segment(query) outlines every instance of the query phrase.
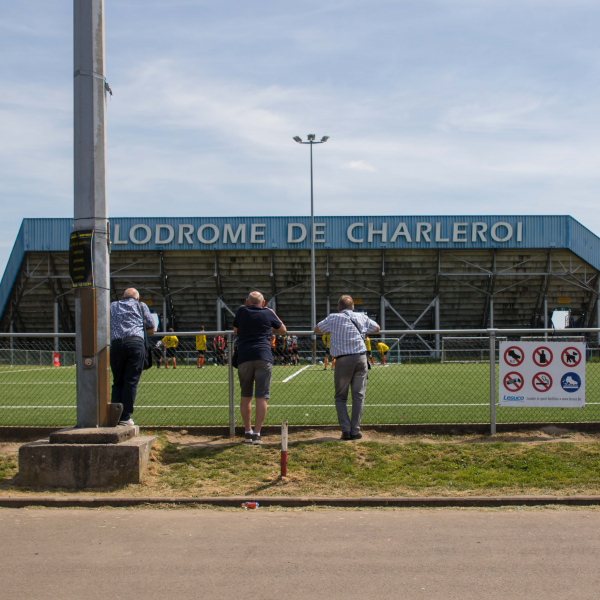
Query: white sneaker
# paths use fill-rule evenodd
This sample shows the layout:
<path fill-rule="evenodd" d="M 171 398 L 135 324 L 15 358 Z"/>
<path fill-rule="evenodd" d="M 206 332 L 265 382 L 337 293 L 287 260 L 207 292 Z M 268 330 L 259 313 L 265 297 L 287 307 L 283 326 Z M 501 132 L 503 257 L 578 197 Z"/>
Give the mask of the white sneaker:
<path fill-rule="evenodd" d="M 134 421 L 130 418 L 130 419 L 123 421 L 119 421 L 118 426 L 131 426 L 135 425 Z"/>

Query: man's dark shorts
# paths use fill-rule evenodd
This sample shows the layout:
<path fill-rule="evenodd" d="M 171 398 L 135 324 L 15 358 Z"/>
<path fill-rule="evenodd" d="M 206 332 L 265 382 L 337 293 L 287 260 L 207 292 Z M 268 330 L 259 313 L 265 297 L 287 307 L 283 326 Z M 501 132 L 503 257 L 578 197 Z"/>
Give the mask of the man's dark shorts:
<path fill-rule="evenodd" d="M 199 357 L 204 357 L 205 355 L 205 350 L 197 350 L 198 356 Z"/>
<path fill-rule="evenodd" d="M 171 347 L 166 349 L 166 357 L 169 358 L 176 358 L 177 354 L 177 350 L 176 347 Z"/>
<path fill-rule="evenodd" d="M 272 368 L 272 362 L 264 360 L 256 360 L 254 361 L 248 361 L 243 363 L 238 366 L 238 373 L 241 389 L 241 397 L 270 398 L 270 388 Z"/>

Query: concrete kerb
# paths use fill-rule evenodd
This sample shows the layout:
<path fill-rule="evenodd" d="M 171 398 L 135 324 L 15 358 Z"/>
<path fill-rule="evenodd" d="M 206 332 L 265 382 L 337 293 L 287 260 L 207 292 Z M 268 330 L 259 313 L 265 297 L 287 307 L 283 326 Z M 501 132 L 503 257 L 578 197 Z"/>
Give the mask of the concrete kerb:
<path fill-rule="evenodd" d="M 61 497 L 45 496 L 16 496 L 0 497 L 0 508 L 25 508 L 29 507 L 70 508 L 133 507 L 159 505 L 232 507 L 240 507 L 243 502 L 258 502 L 261 507 L 286 507 L 290 508 L 313 507 L 352 508 L 386 508 L 390 507 L 407 508 L 469 508 L 523 506 L 534 507 L 559 505 L 566 506 L 591 506 L 600 505 L 600 496 L 506 496 L 486 497 L 482 496 L 460 497 L 318 497 L 129 497 L 86 497 L 70 495 Z"/>

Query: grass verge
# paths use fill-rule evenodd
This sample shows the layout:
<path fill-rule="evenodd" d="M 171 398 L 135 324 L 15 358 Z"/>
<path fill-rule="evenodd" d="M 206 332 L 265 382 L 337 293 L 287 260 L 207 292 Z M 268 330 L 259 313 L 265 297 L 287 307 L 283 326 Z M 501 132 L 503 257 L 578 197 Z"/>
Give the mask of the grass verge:
<path fill-rule="evenodd" d="M 109 494 L 143 496 L 235 496 L 256 495 L 281 496 L 380 496 L 550 494 L 556 495 L 595 494 L 600 493 L 600 471 L 597 467 L 600 456 L 600 445 L 596 442 L 559 441 L 531 444 L 504 442 L 472 443 L 447 442 L 442 439 L 404 442 L 365 441 L 357 443 L 311 440 L 295 442 L 289 448 L 288 477 L 280 478 L 280 453 L 278 445 L 251 446 L 238 443 L 198 444 L 169 440 L 167 434 L 161 434 L 153 450 L 145 483 L 112 490 L 87 490 L 92 495 Z M 0 455 L 0 494 L 31 493 L 64 493 L 68 490 L 37 490 L 21 488 L 18 483 L 16 455 Z"/>
<path fill-rule="evenodd" d="M 600 448 L 596 443 L 558 443 L 531 445 L 502 442 L 483 444 L 429 443 L 418 441 L 407 443 L 363 442 L 359 443 L 321 442 L 308 441 L 293 444 L 289 450 L 288 477 L 282 479 L 279 475 L 280 452 L 277 447 L 255 447 L 238 444 L 211 448 L 189 448 L 163 439 L 151 476 L 153 483 L 164 489 L 196 495 L 263 495 L 384 496 L 407 495 L 524 494 L 542 493 L 559 494 L 596 494 L 600 489 L 600 472 L 597 468 Z"/>

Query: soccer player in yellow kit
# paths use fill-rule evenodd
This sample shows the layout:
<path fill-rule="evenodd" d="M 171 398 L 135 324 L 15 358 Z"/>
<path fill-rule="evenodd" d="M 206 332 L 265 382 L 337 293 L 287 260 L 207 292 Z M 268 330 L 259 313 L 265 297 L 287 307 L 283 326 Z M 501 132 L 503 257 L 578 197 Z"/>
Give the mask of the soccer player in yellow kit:
<path fill-rule="evenodd" d="M 389 351 L 389 347 L 385 344 L 381 342 L 379 342 L 376 347 L 380 355 L 381 364 L 384 365 L 386 364 L 385 359 L 385 354 Z"/>
<path fill-rule="evenodd" d="M 328 363 L 330 356 L 331 358 L 330 351 L 330 335 L 325 333 L 322 337 L 322 341 L 326 348 L 326 352 L 324 362 L 324 370 L 327 370 Z M 335 367 L 335 358 L 332 358 L 332 371 Z"/>
<path fill-rule="evenodd" d="M 197 363 L 197 368 L 205 369 L 203 365 L 205 356 L 206 348 L 206 337 L 203 333 L 196 336 Z M 204 332 L 204 327 L 200 327 L 200 332 Z"/>
<path fill-rule="evenodd" d="M 371 343 L 370 339 L 367 335 L 365 338 L 365 344 L 367 352 L 367 359 L 371 364 L 375 364 L 375 362 L 372 355 Z"/>
<path fill-rule="evenodd" d="M 179 341 L 177 337 L 173 335 L 169 335 L 162 338 L 163 345 L 166 349 L 165 364 L 165 368 L 168 368 L 169 357 L 173 359 L 173 368 L 176 369 L 176 349 Z M 169 328 L 168 332 L 173 332 L 173 328 Z"/>

